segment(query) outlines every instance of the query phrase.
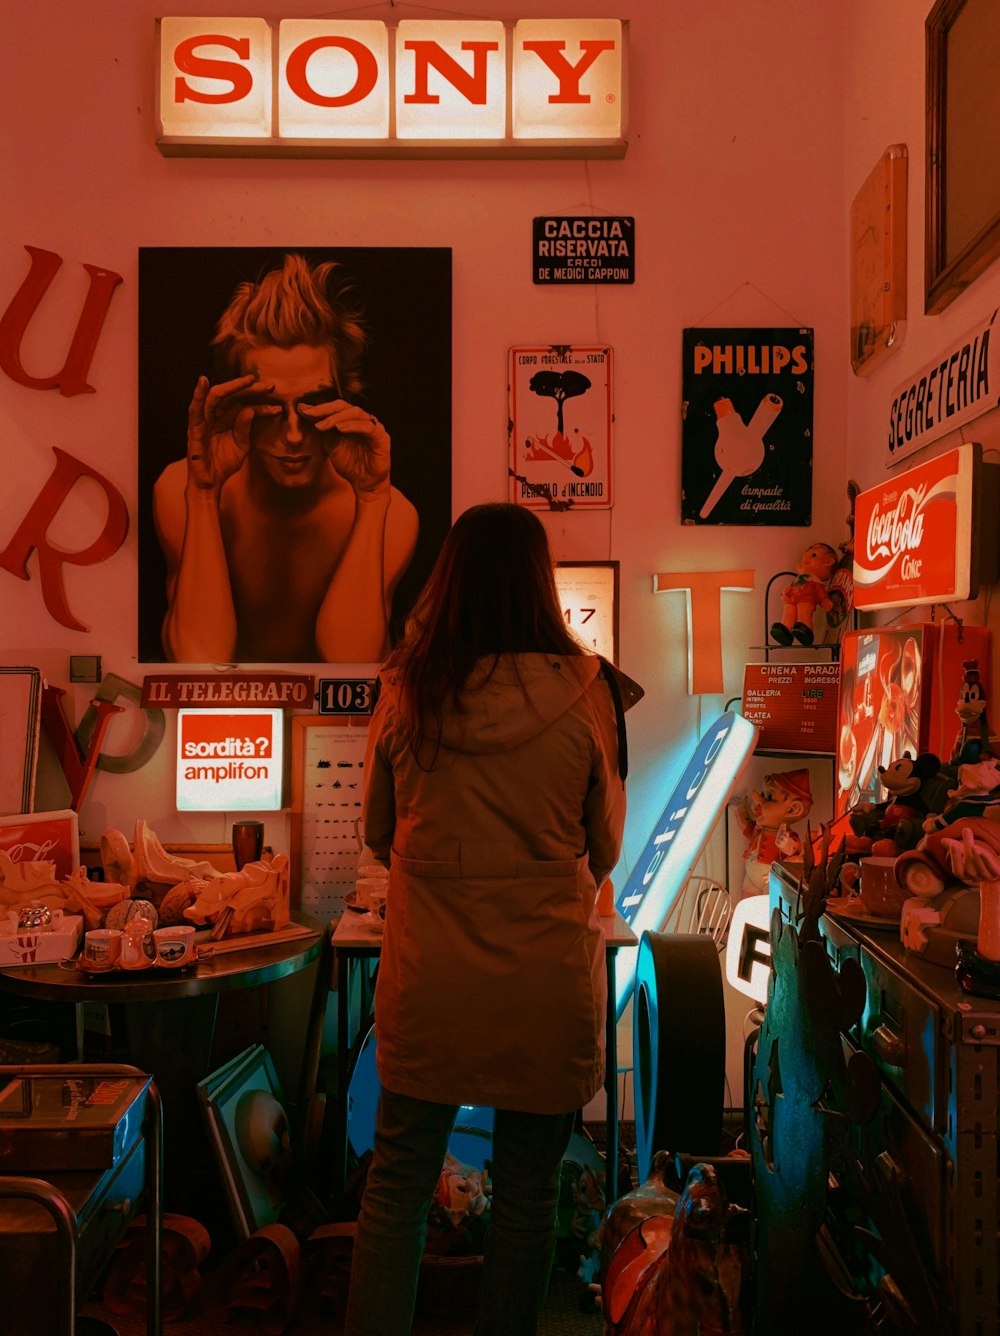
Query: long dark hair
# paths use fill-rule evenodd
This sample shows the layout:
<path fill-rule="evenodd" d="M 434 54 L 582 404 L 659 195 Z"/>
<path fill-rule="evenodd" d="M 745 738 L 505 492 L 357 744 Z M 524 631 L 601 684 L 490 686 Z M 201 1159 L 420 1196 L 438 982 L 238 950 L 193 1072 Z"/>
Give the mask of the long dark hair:
<path fill-rule="evenodd" d="M 559 603 L 547 535 L 543 524 L 530 510 L 507 503 L 487 503 L 471 507 L 458 517 L 445 539 L 434 568 L 408 620 L 403 637 L 386 662 L 385 670 L 396 677 L 402 714 L 412 743 L 437 732 L 446 700 L 460 708 L 460 696 L 478 660 L 492 656 L 491 673 L 504 653 L 543 652 L 559 655 L 581 655 L 590 652 L 568 631 Z"/>

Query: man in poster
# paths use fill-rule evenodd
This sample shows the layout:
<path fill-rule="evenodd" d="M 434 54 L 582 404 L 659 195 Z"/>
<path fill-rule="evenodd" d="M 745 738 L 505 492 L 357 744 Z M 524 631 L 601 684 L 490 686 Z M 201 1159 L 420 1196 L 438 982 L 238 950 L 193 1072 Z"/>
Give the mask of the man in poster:
<path fill-rule="evenodd" d="M 416 551 L 420 525 L 415 504 L 389 479 L 392 454 L 389 434 L 381 419 L 362 402 L 361 358 L 370 344 L 356 288 L 341 263 L 312 263 L 299 253 L 285 253 L 255 278 L 237 283 L 210 339 L 220 367 L 212 377 L 199 373 L 187 409 L 186 456 L 164 467 L 153 488 L 152 522 L 166 563 L 167 608 L 161 627 L 165 657 L 176 662 L 378 662 L 389 648 L 392 598 Z"/>

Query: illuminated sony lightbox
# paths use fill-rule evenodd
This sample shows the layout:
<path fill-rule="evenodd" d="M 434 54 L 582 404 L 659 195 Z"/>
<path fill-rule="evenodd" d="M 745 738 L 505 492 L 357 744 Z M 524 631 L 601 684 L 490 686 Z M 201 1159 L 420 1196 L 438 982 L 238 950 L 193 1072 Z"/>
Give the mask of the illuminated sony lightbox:
<path fill-rule="evenodd" d="M 157 21 L 156 96 L 158 146 L 165 155 L 401 157 L 622 157 L 626 148 L 626 22 L 608 18 L 402 20 L 396 24 L 329 16 L 275 20 L 250 17 L 163 17 Z"/>
<path fill-rule="evenodd" d="M 176 806 L 179 811 L 270 811 L 282 808 L 283 732 L 283 713 L 280 709 L 247 710 L 179 709 L 177 713 L 177 755 Z"/>
<path fill-rule="evenodd" d="M 740 715 L 726 711 L 707 730 L 698 743 L 642 853 L 616 899 L 616 908 L 638 937 L 646 930 L 659 932 L 700 855 L 755 746 L 758 730 Z M 616 1017 L 620 1019 L 634 990 L 635 962 L 629 968 L 621 958 L 616 974 Z"/>

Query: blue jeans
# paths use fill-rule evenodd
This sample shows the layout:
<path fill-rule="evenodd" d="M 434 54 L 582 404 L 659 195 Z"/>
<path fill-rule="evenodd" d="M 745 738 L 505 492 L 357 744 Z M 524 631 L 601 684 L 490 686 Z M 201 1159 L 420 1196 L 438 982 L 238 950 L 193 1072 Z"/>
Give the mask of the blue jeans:
<path fill-rule="evenodd" d="M 368 1171 L 354 1246 L 345 1336 L 407 1336 L 411 1329 L 419 1270 L 425 1241 L 427 1215 L 459 1109 L 390 1092 L 381 1088 L 373 1158 Z M 552 1115 L 496 1110 L 492 1146 L 492 1200 L 475 1336 L 534 1336 L 545 1298 L 554 1244 L 560 1168 L 574 1125 L 574 1113 Z"/>

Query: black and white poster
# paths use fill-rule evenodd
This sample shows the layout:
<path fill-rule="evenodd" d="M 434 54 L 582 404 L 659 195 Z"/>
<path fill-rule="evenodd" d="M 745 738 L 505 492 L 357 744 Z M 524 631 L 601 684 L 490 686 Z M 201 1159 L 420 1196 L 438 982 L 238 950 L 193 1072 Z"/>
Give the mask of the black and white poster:
<path fill-rule="evenodd" d="M 690 328 L 683 331 L 682 480 L 682 523 L 696 525 L 809 526 L 811 522 L 813 423 L 813 330 L 798 328 Z"/>

